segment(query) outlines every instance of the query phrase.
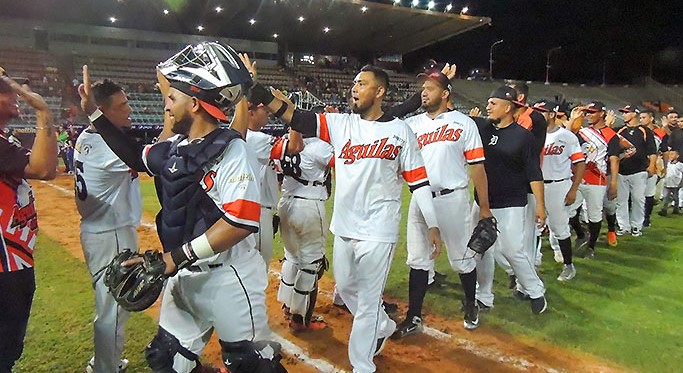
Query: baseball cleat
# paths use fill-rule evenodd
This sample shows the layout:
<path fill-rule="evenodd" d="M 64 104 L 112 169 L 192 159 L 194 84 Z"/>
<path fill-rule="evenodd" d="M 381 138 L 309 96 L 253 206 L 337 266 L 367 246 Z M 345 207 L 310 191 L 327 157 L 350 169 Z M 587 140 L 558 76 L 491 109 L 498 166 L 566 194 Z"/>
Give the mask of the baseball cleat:
<path fill-rule="evenodd" d="M 124 372 L 127 368 L 129 363 L 129 359 L 122 358 L 120 361 L 117 371 L 118 372 Z M 94 371 L 95 357 L 94 359 L 94 355 L 89 361 L 86 367 L 85 372 L 88 373 L 93 373 Z"/>
<path fill-rule="evenodd" d="M 493 307 L 493 305 L 489 306 L 478 300 L 476 301 L 478 309 L 481 312 L 489 312 Z"/>
<path fill-rule="evenodd" d="M 531 308 L 533 313 L 536 314 L 540 314 L 544 312 L 547 308 L 547 302 L 544 296 L 541 296 L 541 297 L 533 299 L 530 300 Z"/>
<path fill-rule="evenodd" d="M 594 259 L 595 257 L 595 251 L 594 249 L 589 247 L 586 251 L 586 252 L 584 256 L 585 259 Z"/>
<path fill-rule="evenodd" d="M 516 277 L 515 275 L 509 275 L 509 283 L 508 285 L 509 289 L 513 289 L 516 288 L 517 284 Z"/>
<path fill-rule="evenodd" d="M 389 338 L 384 337 L 382 338 L 377 339 L 377 343 L 375 352 L 373 356 L 378 356 L 382 351 L 383 350 L 388 339 Z"/>
<path fill-rule="evenodd" d="M 561 251 L 557 250 L 559 251 L 554 251 L 554 260 L 558 263 L 563 263 L 564 259 L 562 254 Z"/>
<path fill-rule="evenodd" d="M 587 244 L 588 243 L 586 238 L 585 237 L 583 238 L 577 238 L 575 242 L 574 251 L 576 252 L 580 252 L 580 251 L 585 249 L 585 247 Z"/>
<path fill-rule="evenodd" d="M 290 320 L 292 316 L 291 311 L 290 313 L 290 308 L 283 304 L 282 307 L 285 320 Z"/>
<path fill-rule="evenodd" d="M 514 298 L 521 301 L 526 301 L 530 300 L 530 299 L 529 295 L 525 294 L 518 290 L 514 290 L 512 293 L 513 298 Z"/>
<path fill-rule="evenodd" d="M 400 339 L 410 335 L 422 333 L 424 328 L 420 317 L 414 316 L 410 319 L 406 318 L 405 320 L 398 325 L 394 333 L 392 334 L 391 339 Z"/>
<path fill-rule="evenodd" d="M 642 236 L 642 232 L 641 229 L 634 227 L 633 227 L 631 231 L 631 235 L 634 237 L 638 237 Z"/>
<path fill-rule="evenodd" d="M 313 316 L 310 321 L 306 324 L 295 321 L 294 319 L 290 320 L 289 327 L 292 332 L 295 333 L 307 331 L 312 331 L 326 329 L 327 325 L 326 321 L 320 316 Z"/>
<path fill-rule="evenodd" d="M 561 273 L 556 280 L 565 282 L 574 278 L 576 274 L 576 272 L 575 268 L 573 264 L 568 264 L 570 265 L 564 265 L 563 269 Z"/>
<path fill-rule="evenodd" d="M 612 231 L 608 231 L 607 236 L 607 242 L 609 246 L 616 247 L 617 245 L 617 235 L 616 233 Z"/>
<path fill-rule="evenodd" d="M 392 314 L 396 314 L 394 313 L 398 312 L 398 306 L 396 303 L 392 303 L 385 301 L 384 300 L 382 305 L 386 313 L 391 315 Z"/>
<path fill-rule="evenodd" d="M 464 324 L 464 328 L 468 330 L 473 330 L 477 328 L 479 324 L 479 312 L 476 301 L 472 303 L 465 304 L 464 309 L 465 307 Z"/>
<path fill-rule="evenodd" d="M 619 229 L 616 233 L 617 236 L 621 236 L 626 235 L 631 233 L 630 230 L 623 229 Z"/>

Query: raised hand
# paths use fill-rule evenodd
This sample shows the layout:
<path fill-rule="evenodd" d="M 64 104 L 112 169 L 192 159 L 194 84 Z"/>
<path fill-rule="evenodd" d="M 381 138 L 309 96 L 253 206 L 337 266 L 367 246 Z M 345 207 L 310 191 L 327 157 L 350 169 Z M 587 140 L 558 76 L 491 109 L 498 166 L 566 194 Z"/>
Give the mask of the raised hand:
<path fill-rule="evenodd" d="M 87 65 L 83 65 L 83 83 L 79 85 L 78 90 L 79 94 L 81 98 L 81 106 L 82 110 L 87 114 L 85 115 L 90 115 L 96 111 L 97 107 L 92 90 L 91 80 L 89 72 Z"/>

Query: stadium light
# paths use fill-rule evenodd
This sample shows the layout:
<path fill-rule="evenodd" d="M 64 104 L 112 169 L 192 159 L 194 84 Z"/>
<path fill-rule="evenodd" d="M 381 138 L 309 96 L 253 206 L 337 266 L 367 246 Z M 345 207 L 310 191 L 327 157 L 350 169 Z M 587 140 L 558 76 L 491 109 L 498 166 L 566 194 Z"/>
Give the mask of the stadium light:
<path fill-rule="evenodd" d="M 368 10 L 367 6 L 363 6 L 361 9 L 362 12 L 364 13 Z"/>
<path fill-rule="evenodd" d="M 549 50 L 547 54 L 546 73 L 545 85 L 549 85 L 550 84 L 549 79 L 549 72 L 551 67 L 550 62 L 551 57 L 552 53 L 561 49 L 562 48 L 560 45 Z"/>
<path fill-rule="evenodd" d="M 494 47 L 498 44 L 503 43 L 504 40 L 502 39 L 493 43 L 490 48 L 489 70 L 489 80 L 493 80 L 493 76 L 492 71 L 494 59 L 493 61 L 493 51 Z"/>
<path fill-rule="evenodd" d="M 254 25 L 256 22 L 256 20 L 252 18 L 252 19 L 249 20 L 250 25 Z"/>
<path fill-rule="evenodd" d="M 393 0 L 394 4 L 399 5 L 401 2 L 401 0 L 394 0 L 394 2 Z"/>
<path fill-rule="evenodd" d="M 448 4 L 445 9 L 447 11 L 445 12 L 450 12 L 452 10 L 453 6 L 452 4 Z"/>
<path fill-rule="evenodd" d="M 164 9 L 163 12 L 164 15 L 168 15 L 169 14 L 169 10 L 168 9 Z"/>
<path fill-rule="evenodd" d="M 220 6 L 216 6 L 215 9 L 216 13 L 221 13 L 223 10 L 224 9 Z"/>
<path fill-rule="evenodd" d="M 466 6 L 462 8 L 461 13 L 462 14 L 467 14 L 469 10 L 469 8 L 470 7 Z"/>
<path fill-rule="evenodd" d="M 298 21 L 301 22 L 302 22 L 306 19 L 302 16 L 300 16 L 299 18 L 298 16 Z"/>
<path fill-rule="evenodd" d="M 419 0 L 413 0 L 412 2 L 412 6 L 415 7 L 417 7 L 419 4 Z"/>
<path fill-rule="evenodd" d="M 279 35 L 276 33 L 274 33 L 273 36 L 273 38 L 278 38 Z"/>
<path fill-rule="evenodd" d="M 432 0 L 430 1 L 429 1 L 428 5 L 428 9 L 430 10 L 434 8 L 435 4 L 436 3 Z"/>
<path fill-rule="evenodd" d="M 110 17 L 109 18 L 110 23 L 115 23 L 117 22 L 117 18 L 112 16 Z"/>
<path fill-rule="evenodd" d="M 204 28 L 202 25 L 198 25 L 197 28 L 198 31 L 201 32 L 205 29 Z"/>
<path fill-rule="evenodd" d="M 330 28 L 328 27 L 326 27 L 322 30 L 326 33 L 328 33 L 330 30 Z"/>

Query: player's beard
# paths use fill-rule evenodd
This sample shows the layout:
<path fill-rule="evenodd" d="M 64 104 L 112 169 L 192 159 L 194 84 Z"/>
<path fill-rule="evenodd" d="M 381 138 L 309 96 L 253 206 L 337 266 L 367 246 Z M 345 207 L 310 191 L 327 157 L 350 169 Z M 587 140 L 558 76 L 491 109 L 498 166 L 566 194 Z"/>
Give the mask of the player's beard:
<path fill-rule="evenodd" d="M 184 135 L 188 135 L 190 129 L 192 125 L 193 119 L 187 114 L 181 118 L 177 120 L 173 123 L 172 130 L 173 133 Z"/>
<path fill-rule="evenodd" d="M 436 100 L 432 102 L 427 101 L 422 104 L 422 108 L 428 113 L 433 113 L 438 111 L 442 103 L 442 101 L 440 100 Z"/>
<path fill-rule="evenodd" d="M 371 105 L 366 105 L 368 106 L 364 107 L 359 106 L 357 100 L 356 102 L 352 102 L 351 107 L 351 109 L 354 114 L 358 114 L 362 116 L 371 108 Z"/>

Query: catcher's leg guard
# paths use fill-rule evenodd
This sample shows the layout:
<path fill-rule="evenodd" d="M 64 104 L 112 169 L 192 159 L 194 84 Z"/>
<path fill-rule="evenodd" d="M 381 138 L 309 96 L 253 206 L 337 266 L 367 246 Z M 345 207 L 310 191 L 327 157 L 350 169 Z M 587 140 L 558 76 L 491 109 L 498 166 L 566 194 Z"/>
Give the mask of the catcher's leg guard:
<path fill-rule="evenodd" d="M 220 341 L 225 366 L 233 373 L 285 373 L 287 372 L 280 362 L 281 358 L 280 351 L 281 347 L 277 342 L 265 341 L 253 342 L 244 340 L 237 342 L 230 342 Z"/>
<path fill-rule="evenodd" d="M 281 274 L 281 280 L 279 288 L 277 297 L 278 301 L 283 302 L 286 306 L 290 307 L 293 289 L 297 274 L 298 268 L 296 264 L 292 261 L 285 258 L 282 263 Z"/>
<path fill-rule="evenodd" d="M 294 290 L 291 297 L 290 310 L 292 314 L 300 315 L 304 316 L 310 313 L 311 305 L 315 306 L 315 297 L 310 296 L 317 291 L 317 283 L 327 268 L 327 262 L 325 257 L 308 264 L 299 267 L 294 284 Z"/>
<path fill-rule="evenodd" d="M 157 334 L 145 350 L 145 357 L 148 364 L 154 373 L 177 373 L 174 369 L 174 360 L 177 354 L 181 355 L 190 362 L 197 366 L 198 356 L 190 351 L 181 346 L 177 338 L 160 327 Z"/>

